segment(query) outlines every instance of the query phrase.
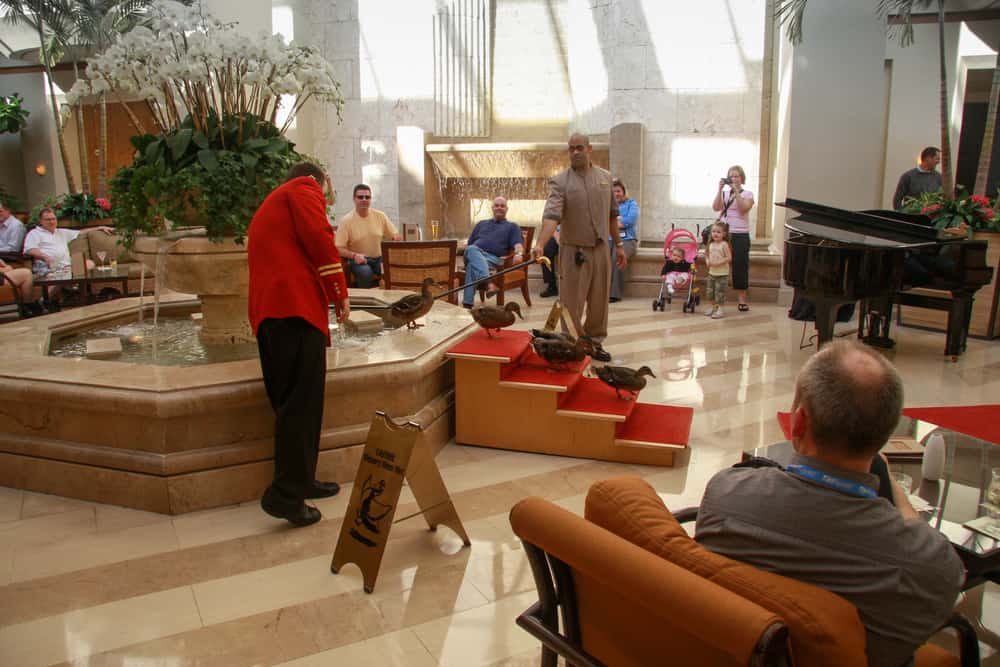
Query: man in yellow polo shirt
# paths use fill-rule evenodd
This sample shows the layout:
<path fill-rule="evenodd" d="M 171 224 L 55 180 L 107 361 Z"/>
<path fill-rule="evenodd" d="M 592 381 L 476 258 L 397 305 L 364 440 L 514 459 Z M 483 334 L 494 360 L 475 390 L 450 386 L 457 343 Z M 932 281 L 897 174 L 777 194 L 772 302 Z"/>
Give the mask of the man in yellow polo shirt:
<path fill-rule="evenodd" d="M 336 233 L 336 246 L 342 257 L 347 258 L 349 266 L 356 279 L 358 288 L 368 288 L 374 286 L 376 275 L 381 275 L 381 242 L 385 239 L 397 241 L 400 239 L 397 229 L 390 221 L 384 212 L 371 207 L 372 192 L 370 187 L 364 184 L 354 186 L 353 197 L 355 208 L 340 220 Z"/>

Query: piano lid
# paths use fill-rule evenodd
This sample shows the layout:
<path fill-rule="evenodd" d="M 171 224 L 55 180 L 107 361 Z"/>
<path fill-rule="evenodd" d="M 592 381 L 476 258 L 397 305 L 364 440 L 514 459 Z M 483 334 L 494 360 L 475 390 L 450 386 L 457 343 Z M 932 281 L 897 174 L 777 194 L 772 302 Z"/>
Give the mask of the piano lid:
<path fill-rule="evenodd" d="M 904 216 L 889 212 L 855 212 L 790 198 L 776 205 L 797 210 L 801 214 L 785 222 L 786 228 L 800 233 L 849 244 L 876 247 L 889 247 L 908 248 L 934 245 L 941 242 L 961 240 L 961 238 L 936 229 L 929 224 L 930 220 L 921 216 Z M 921 224 L 913 220 L 926 220 L 928 224 Z"/>

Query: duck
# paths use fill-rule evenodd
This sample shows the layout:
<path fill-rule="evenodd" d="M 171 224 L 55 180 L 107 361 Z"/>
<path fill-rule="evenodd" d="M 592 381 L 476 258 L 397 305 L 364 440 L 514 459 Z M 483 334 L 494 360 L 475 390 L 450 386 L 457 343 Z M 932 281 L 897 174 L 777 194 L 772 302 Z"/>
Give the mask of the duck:
<path fill-rule="evenodd" d="M 513 325 L 516 321 L 515 314 L 523 320 L 519 304 L 515 302 L 508 302 L 502 307 L 490 304 L 484 304 L 471 308 L 471 314 L 473 318 L 486 332 L 489 337 L 493 337 L 490 331 L 494 330 L 498 332 L 503 328 Z"/>
<path fill-rule="evenodd" d="M 594 369 L 599 379 L 609 386 L 615 389 L 618 398 L 628 400 L 635 400 L 639 391 L 645 387 L 646 383 L 645 376 L 656 377 L 648 366 L 642 366 L 637 370 L 626 367 L 605 365 Z M 622 390 L 628 392 L 631 396 L 622 396 Z"/>
<path fill-rule="evenodd" d="M 550 340 L 564 340 L 572 344 L 576 341 L 570 334 L 563 332 L 550 331 L 537 329 L 532 328 L 530 331 L 532 339 L 538 338 Z"/>
<path fill-rule="evenodd" d="M 416 324 L 415 320 L 425 315 L 430 311 L 434 301 L 430 288 L 435 282 L 433 278 L 427 277 L 422 281 L 421 294 L 408 294 L 390 305 L 389 309 L 391 316 L 397 320 L 406 324 L 407 329 L 412 330 L 424 325 Z"/>
<path fill-rule="evenodd" d="M 536 354 L 553 366 L 563 366 L 570 363 L 582 361 L 587 355 L 585 340 L 574 340 L 570 337 L 562 338 L 536 337 L 531 340 L 531 344 Z"/>

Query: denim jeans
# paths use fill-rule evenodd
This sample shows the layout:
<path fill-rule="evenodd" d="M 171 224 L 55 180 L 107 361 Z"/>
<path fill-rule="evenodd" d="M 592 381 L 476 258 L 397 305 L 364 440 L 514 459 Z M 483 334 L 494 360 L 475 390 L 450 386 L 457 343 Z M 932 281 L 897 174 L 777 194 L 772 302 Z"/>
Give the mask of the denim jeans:
<path fill-rule="evenodd" d="M 470 245 L 465 250 L 464 254 L 466 287 L 463 294 L 463 305 L 469 306 L 473 305 L 477 287 L 469 284 L 488 276 L 490 267 L 498 267 L 502 265 L 502 260 L 497 256 L 487 252 L 474 245 Z"/>
<path fill-rule="evenodd" d="M 368 288 L 373 286 L 375 282 L 374 275 L 381 275 L 382 257 L 367 257 L 365 263 L 357 263 L 353 259 L 349 259 L 349 266 L 356 279 L 358 288 Z"/>

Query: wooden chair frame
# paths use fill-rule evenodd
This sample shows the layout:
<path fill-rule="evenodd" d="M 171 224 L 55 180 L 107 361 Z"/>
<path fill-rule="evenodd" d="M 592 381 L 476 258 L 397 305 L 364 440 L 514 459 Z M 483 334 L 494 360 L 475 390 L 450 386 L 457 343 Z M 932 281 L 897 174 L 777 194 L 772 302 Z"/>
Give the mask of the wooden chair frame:
<path fill-rule="evenodd" d="M 455 288 L 458 283 L 458 275 L 456 270 L 457 254 L 457 240 L 422 241 L 385 241 L 381 242 L 382 258 L 382 280 L 384 289 L 404 289 L 420 291 L 422 279 L 414 281 L 404 281 L 399 278 L 399 270 L 393 277 L 393 266 L 397 269 L 427 269 L 429 273 L 447 266 L 449 276 L 445 282 L 437 281 L 436 283 L 443 291 Z M 448 253 L 447 260 L 424 263 L 416 263 L 397 259 L 401 253 L 435 249 L 445 249 Z M 457 293 L 448 296 L 449 303 L 457 304 Z"/>
<path fill-rule="evenodd" d="M 516 623 L 542 643 L 541 667 L 556 667 L 560 655 L 569 664 L 584 667 L 605 667 L 603 663 L 583 649 L 572 567 L 535 545 L 522 539 L 540 600 L 517 617 Z M 748 667 L 787 667 L 792 664 L 788 638 L 788 628 L 783 622 L 770 625 L 761 637 Z M 973 667 L 979 664 L 979 648 L 977 636 L 971 623 L 958 613 L 953 613 L 940 629 L 951 628 L 956 631 L 959 645 L 961 667 Z M 697 519 L 698 508 L 686 508 L 673 513 L 678 522 L 686 523 Z M 562 618 L 562 630 L 560 630 L 560 613 Z"/>

